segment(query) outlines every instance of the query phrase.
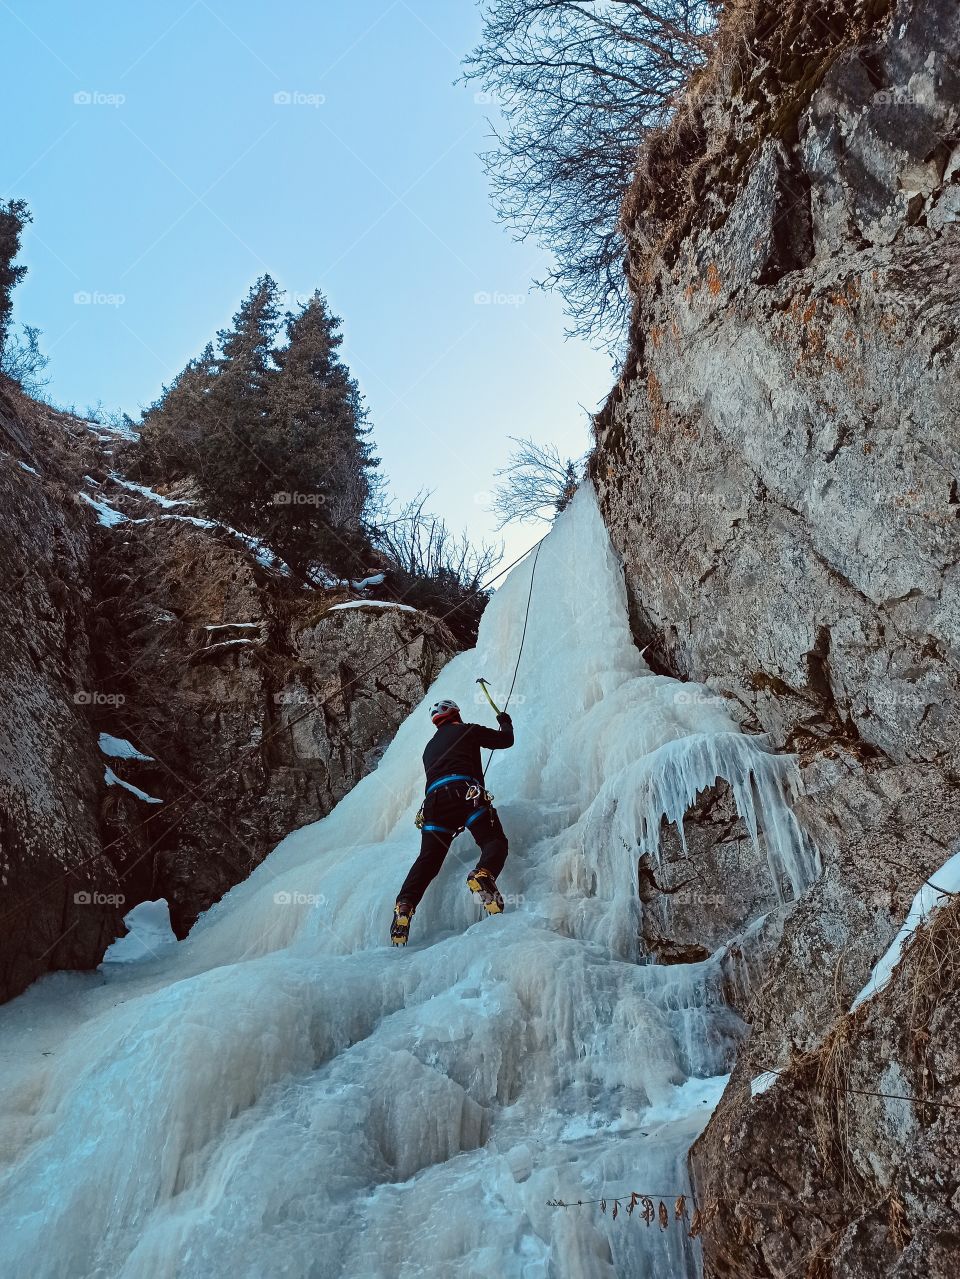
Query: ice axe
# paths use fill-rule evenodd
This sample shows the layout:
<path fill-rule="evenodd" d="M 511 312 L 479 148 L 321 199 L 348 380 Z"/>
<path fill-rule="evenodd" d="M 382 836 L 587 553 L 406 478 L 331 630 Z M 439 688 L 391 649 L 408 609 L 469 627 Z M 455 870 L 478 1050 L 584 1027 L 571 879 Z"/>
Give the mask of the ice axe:
<path fill-rule="evenodd" d="M 504 713 L 496 704 L 491 696 L 487 685 L 487 681 L 483 678 L 479 678 L 475 681 L 480 684 L 487 699 L 495 713 L 498 716 Z"/>

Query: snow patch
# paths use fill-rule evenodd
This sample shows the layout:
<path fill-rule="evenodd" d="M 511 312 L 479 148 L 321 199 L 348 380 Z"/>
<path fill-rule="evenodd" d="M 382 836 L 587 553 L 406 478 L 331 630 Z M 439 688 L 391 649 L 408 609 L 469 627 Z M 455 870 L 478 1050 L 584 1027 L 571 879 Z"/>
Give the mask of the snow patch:
<path fill-rule="evenodd" d="M 81 491 L 79 496 L 97 511 L 98 522 L 103 526 L 110 528 L 127 521 L 127 517 L 106 502 L 96 499 Z"/>
<path fill-rule="evenodd" d="M 171 508 L 182 505 L 191 505 L 190 501 L 186 499 L 170 499 L 148 487 L 132 481 L 120 475 L 115 471 L 110 471 L 110 478 L 118 485 L 132 491 L 164 508 Z"/>
<path fill-rule="evenodd" d="M 884 989 L 889 982 L 909 943 L 919 927 L 954 894 L 960 893 L 960 849 L 943 864 L 942 868 L 927 879 L 916 894 L 904 923 L 887 950 L 874 967 L 866 984 L 851 1005 L 851 1012 Z"/>
<path fill-rule="evenodd" d="M 335 611 L 362 608 L 390 608 L 415 613 L 420 611 L 413 607 L 399 602 L 370 600 L 356 600 L 333 605 L 328 611 Z"/>
<path fill-rule="evenodd" d="M 193 516 L 181 515 L 169 515 L 142 517 L 130 520 L 131 524 L 137 525 L 162 521 L 178 521 L 187 522 L 201 528 L 213 528 L 222 527 L 214 521 Z"/>
<path fill-rule="evenodd" d="M 159 804 L 163 802 L 161 799 L 152 797 L 132 784 L 118 777 L 111 768 L 107 767 L 104 774 L 104 780 L 109 787 L 115 785 L 125 789 L 143 801 L 152 804 Z"/>
<path fill-rule="evenodd" d="M 99 748 L 104 755 L 114 758 L 133 759 L 145 761 L 150 761 L 154 758 L 141 752 L 126 739 L 113 736 L 104 732 L 100 732 L 98 741 Z"/>
<path fill-rule="evenodd" d="M 23 461 L 19 461 L 18 464 L 23 470 L 35 476 L 39 476 L 39 472 L 33 467 Z"/>
<path fill-rule="evenodd" d="M 782 1068 L 763 1072 L 751 1080 L 751 1095 L 754 1097 L 764 1094 L 776 1082 L 782 1072 Z"/>

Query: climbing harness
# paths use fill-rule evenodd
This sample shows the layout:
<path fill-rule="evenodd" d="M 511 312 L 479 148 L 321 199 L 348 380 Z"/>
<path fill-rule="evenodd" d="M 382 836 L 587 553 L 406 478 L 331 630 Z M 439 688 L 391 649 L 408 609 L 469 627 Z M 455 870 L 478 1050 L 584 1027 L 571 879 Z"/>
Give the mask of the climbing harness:
<path fill-rule="evenodd" d="M 469 827 L 478 816 L 492 807 L 494 796 L 473 778 L 466 775 L 451 775 L 439 779 L 429 786 L 415 818 L 415 826 L 422 831 L 434 831 L 455 835 Z M 458 782 L 469 782 L 464 798 L 475 805 L 475 810 L 466 820 L 464 824 L 455 830 L 431 823 L 426 823 L 424 814 L 425 798 L 438 789 Z"/>
<path fill-rule="evenodd" d="M 492 757 L 492 750 L 483 768 L 480 780 L 464 775 L 449 775 L 434 781 L 426 790 L 424 800 L 415 816 L 415 827 L 422 831 L 434 831 L 450 833 L 449 829 L 425 823 L 424 806 L 427 797 L 438 788 L 462 781 L 469 783 L 465 798 L 476 805 L 475 810 L 467 819 L 464 825 L 452 833 L 458 835 L 483 813 L 492 810 L 494 796 L 484 789 L 485 774 Z M 502 710 L 497 706 L 490 693 L 485 678 L 476 679 L 497 716 L 505 714 L 514 690 L 528 626 L 533 586 L 539 554 L 543 543 L 542 539 L 536 548 L 532 568 L 519 649 L 508 694 Z M 436 703 L 437 708 L 444 703 Z"/>
<path fill-rule="evenodd" d="M 477 786 L 476 779 L 468 775 L 448 775 L 437 780 L 428 787 L 425 793 L 425 797 L 429 795 L 439 788 L 456 782 L 465 781 Z"/>

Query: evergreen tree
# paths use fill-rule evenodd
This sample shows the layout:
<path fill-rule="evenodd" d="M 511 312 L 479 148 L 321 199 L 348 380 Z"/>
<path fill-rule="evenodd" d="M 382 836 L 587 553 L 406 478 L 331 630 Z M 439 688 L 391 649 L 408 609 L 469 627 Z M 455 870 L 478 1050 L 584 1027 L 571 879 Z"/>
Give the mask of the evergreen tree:
<path fill-rule="evenodd" d="M 233 327 L 218 332 L 218 353 L 209 367 L 209 382 L 203 393 L 204 404 L 199 416 L 196 477 L 208 511 L 213 517 L 259 535 L 265 531 L 262 513 L 268 509 L 276 487 L 274 471 L 267 459 L 271 381 L 278 376 L 273 351 L 280 324 L 280 289 L 269 275 L 257 279 L 233 320 Z M 282 547 L 273 547 L 282 556 Z"/>
<path fill-rule="evenodd" d="M 209 342 L 201 355 L 190 361 L 169 387 L 164 387 L 161 396 L 144 412 L 140 430 L 140 440 L 135 459 L 135 467 L 143 480 L 170 480 L 196 474 L 200 466 L 200 445 L 207 427 L 210 408 L 209 398 L 216 367 L 214 348 Z"/>
<path fill-rule="evenodd" d="M 370 470 L 377 465 L 367 441 L 366 413 L 355 381 L 338 356 L 342 340 L 339 317 L 331 315 L 323 295 L 317 291 L 295 312 L 286 314 L 286 346 L 274 353 L 279 372 L 271 387 L 267 459 L 281 482 L 275 496 L 274 529 L 299 564 L 313 556 L 332 566 L 350 569 L 363 549 L 362 520 L 371 492 Z M 291 495 L 288 502 L 275 500 L 285 494 Z"/>
<path fill-rule="evenodd" d="M 25 201 L 11 200 L 5 203 L 0 201 L 0 357 L 2 357 L 9 332 L 12 309 L 12 290 L 27 272 L 26 266 L 15 266 L 14 261 L 19 251 L 21 234 L 24 226 L 32 219 Z"/>
<path fill-rule="evenodd" d="M 371 471 L 377 464 L 367 440 L 366 416 L 357 385 L 339 357 L 339 323 L 318 291 L 295 311 L 280 315 L 280 289 L 268 275 L 255 282 L 229 328 L 218 332 L 217 343 L 189 364 L 144 416 L 138 453 L 141 473 L 148 478 L 194 475 L 209 515 L 259 537 L 304 577 L 313 565 L 322 564 L 341 574 L 360 568 L 368 545 L 362 522 L 371 493 Z M 282 324 L 284 342 L 276 345 Z"/>

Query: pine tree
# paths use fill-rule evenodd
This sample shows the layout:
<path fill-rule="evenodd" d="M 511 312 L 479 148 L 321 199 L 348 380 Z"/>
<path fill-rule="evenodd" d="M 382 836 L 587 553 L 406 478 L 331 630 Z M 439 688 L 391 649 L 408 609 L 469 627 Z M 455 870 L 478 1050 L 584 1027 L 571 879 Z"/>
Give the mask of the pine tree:
<path fill-rule="evenodd" d="M 0 357 L 2 357 L 9 331 L 12 308 L 12 290 L 27 272 L 26 266 L 13 266 L 14 261 L 19 251 L 21 234 L 24 226 L 32 219 L 25 201 L 11 200 L 4 203 L 0 201 Z"/>
<path fill-rule="evenodd" d="M 251 533 L 263 533 L 262 513 L 268 509 L 276 487 L 274 470 L 267 457 L 271 381 L 278 375 L 273 353 L 280 322 L 280 289 L 269 275 L 257 279 L 233 320 L 233 326 L 218 333 L 218 353 L 210 366 L 209 384 L 203 394 L 205 409 L 200 415 L 196 475 L 203 501 L 210 515 Z"/>
<path fill-rule="evenodd" d="M 213 345 L 209 343 L 199 357 L 190 361 L 169 387 L 164 387 L 161 396 L 144 413 L 140 429 L 140 441 L 135 463 L 141 478 L 153 481 L 177 479 L 196 474 L 200 465 L 200 445 L 209 423 L 210 395 L 216 364 Z"/>
<path fill-rule="evenodd" d="M 312 557 L 348 571 L 363 548 L 361 524 L 371 491 L 369 471 L 378 464 L 367 441 L 366 415 L 356 382 L 338 356 L 342 340 L 339 317 L 333 316 L 319 290 L 293 313 L 286 313 L 286 346 L 274 354 L 280 372 L 272 384 L 268 432 L 270 461 L 281 481 L 276 495 L 288 494 L 291 501 L 275 501 L 274 536 L 283 542 L 299 567 Z"/>
<path fill-rule="evenodd" d="M 217 343 L 189 364 L 144 416 L 138 453 L 141 473 L 148 478 L 194 475 L 208 514 L 261 539 L 303 577 L 318 563 L 342 574 L 361 567 L 368 544 L 362 521 L 371 493 L 371 471 L 377 464 L 367 441 L 366 415 L 356 383 L 337 353 L 342 343 L 339 323 L 318 291 L 295 311 L 280 316 L 280 289 L 268 275 L 255 282 L 229 328 L 218 332 Z M 277 346 L 282 323 L 284 342 Z"/>

